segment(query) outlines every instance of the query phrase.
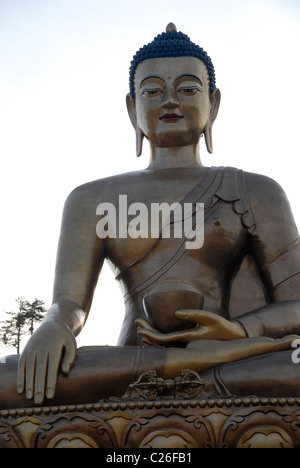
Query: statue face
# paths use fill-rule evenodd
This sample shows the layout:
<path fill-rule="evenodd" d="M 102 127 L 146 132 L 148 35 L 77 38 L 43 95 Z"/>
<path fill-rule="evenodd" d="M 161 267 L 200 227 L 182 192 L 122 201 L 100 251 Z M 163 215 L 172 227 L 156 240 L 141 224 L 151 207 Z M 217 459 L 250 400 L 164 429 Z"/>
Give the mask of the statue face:
<path fill-rule="evenodd" d="M 191 57 L 179 57 L 175 58 L 158 58 L 146 60 L 139 64 L 136 71 L 135 80 L 136 101 L 135 106 L 137 125 L 154 147 L 173 147 L 184 146 L 198 143 L 200 137 L 210 117 L 211 111 L 211 104 L 209 88 L 208 74 L 205 64 L 197 58 Z"/>

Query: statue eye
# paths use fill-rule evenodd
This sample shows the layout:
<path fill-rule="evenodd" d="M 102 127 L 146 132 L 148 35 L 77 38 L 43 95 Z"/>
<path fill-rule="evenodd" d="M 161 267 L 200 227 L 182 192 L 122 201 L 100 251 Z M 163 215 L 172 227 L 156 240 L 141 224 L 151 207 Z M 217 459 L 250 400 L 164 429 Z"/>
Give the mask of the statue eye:
<path fill-rule="evenodd" d="M 143 91 L 142 89 L 141 95 L 153 97 L 153 96 L 157 96 L 161 94 L 162 94 L 163 91 L 160 89 L 144 89 Z"/>
<path fill-rule="evenodd" d="M 201 92 L 201 89 L 199 87 L 195 86 L 193 87 L 183 88 L 179 88 L 178 91 L 178 93 L 185 95 L 194 95 L 198 92 Z"/>

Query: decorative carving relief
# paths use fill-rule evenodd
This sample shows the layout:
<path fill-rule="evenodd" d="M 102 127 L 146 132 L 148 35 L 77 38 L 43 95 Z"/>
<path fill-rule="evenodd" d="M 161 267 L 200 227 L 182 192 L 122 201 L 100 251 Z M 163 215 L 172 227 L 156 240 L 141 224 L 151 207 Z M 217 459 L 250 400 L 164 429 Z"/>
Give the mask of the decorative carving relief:
<path fill-rule="evenodd" d="M 24 448 L 24 447 L 21 440 L 20 440 L 18 436 L 11 426 L 1 421 L 0 424 L 0 448 Z"/>
<path fill-rule="evenodd" d="M 293 443 L 291 437 L 283 430 L 275 426 L 259 426 L 246 431 L 240 439 L 238 443 L 236 448 L 262 448 L 266 447 L 271 448 L 293 448 Z"/>
<path fill-rule="evenodd" d="M 161 399 L 152 401 L 143 399 L 111 401 L 102 401 L 94 404 L 5 410 L 0 411 L 0 448 L 165 448 L 289 448 L 300 448 L 300 399 L 253 398 L 208 400 L 180 400 L 175 398 L 170 400 Z"/>
<path fill-rule="evenodd" d="M 32 439 L 32 448 L 70 448 L 74 447 L 87 448 L 110 448 L 117 447 L 117 443 L 115 435 L 113 431 L 107 423 L 102 419 L 96 416 L 83 413 L 72 413 L 70 414 L 61 414 L 55 417 L 49 418 L 37 429 Z"/>
<path fill-rule="evenodd" d="M 219 446 L 229 448 L 262 448 L 266 446 L 269 448 L 291 448 L 300 446 L 300 421 L 296 415 L 290 412 L 280 408 L 261 407 L 257 409 L 252 407 L 247 409 L 241 409 L 230 416 L 225 423 L 221 431 Z"/>
<path fill-rule="evenodd" d="M 121 446 L 126 448 L 141 447 L 145 446 L 159 448 L 169 447 L 176 448 L 191 448 L 189 447 L 199 448 L 210 447 L 215 445 L 213 430 L 209 422 L 199 414 L 181 409 L 180 411 L 171 410 L 167 411 L 155 410 L 144 413 L 140 416 L 135 417 L 128 425 L 123 433 L 121 441 Z"/>

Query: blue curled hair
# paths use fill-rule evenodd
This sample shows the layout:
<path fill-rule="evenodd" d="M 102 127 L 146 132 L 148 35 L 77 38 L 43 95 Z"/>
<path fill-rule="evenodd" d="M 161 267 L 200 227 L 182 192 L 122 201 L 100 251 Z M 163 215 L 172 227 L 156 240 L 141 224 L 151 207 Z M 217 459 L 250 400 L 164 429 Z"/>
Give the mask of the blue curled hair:
<path fill-rule="evenodd" d="M 134 99 L 135 95 L 135 90 L 134 81 L 136 69 L 139 64 L 145 60 L 155 58 L 160 58 L 181 57 L 185 56 L 198 58 L 205 64 L 208 72 L 209 80 L 209 88 L 211 93 L 215 90 L 216 86 L 215 72 L 213 64 L 211 59 L 203 49 L 191 41 L 189 37 L 183 33 L 175 30 L 169 31 L 168 29 L 167 31 L 155 37 L 153 41 L 139 49 L 131 61 L 129 82 L 130 94 Z"/>

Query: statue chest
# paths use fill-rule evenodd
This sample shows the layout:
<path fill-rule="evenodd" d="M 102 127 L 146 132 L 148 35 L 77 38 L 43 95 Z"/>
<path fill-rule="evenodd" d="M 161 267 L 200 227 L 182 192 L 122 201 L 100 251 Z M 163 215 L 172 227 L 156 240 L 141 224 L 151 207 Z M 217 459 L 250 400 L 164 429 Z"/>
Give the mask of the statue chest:
<path fill-rule="evenodd" d="M 126 300 L 141 290 L 145 290 L 161 279 L 172 278 L 178 278 L 189 281 L 199 287 L 208 296 L 218 297 L 222 295 L 222 291 L 230 281 L 247 250 L 248 233 L 241 221 L 240 216 L 235 213 L 230 203 L 222 203 L 215 208 L 204 221 L 202 233 L 199 237 L 199 247 L 192 241 L 188 242 L 186 237 L 178 238 L 170 237 L 154 239 L 148 238 L 132 238 L 116 239 L 112 247 L 112 254 L 109 259 L 115 271 Z"/>

